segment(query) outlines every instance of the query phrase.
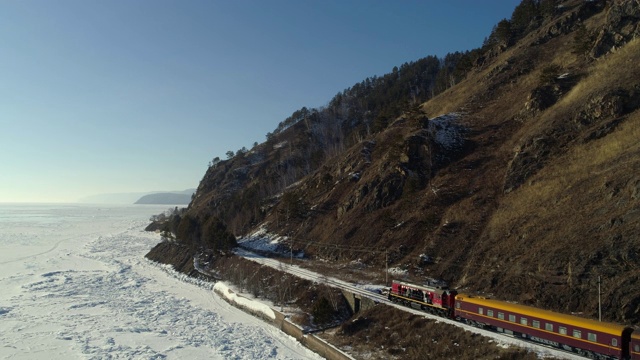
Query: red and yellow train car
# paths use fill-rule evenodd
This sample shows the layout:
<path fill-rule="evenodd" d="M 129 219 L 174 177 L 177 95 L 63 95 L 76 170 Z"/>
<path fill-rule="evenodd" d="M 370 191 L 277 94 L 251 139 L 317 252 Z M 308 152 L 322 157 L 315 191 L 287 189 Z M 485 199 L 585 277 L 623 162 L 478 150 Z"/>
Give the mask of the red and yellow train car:
<path fill-rule="evenodd" d="M 630 358 L 633 360 L 640 360 L 640 332 L 636 331 L 635 331 L 631 334 L 630 347 L 629 346 L 630 354 Z"/>
<path fill-rule="evenodd" d="M 508 302 L 460 294 L 455 298 L 455 310 L 454 314 L 456 318 L 478 326 L 491 328 L 492 330 L 509 334 L 577 353 L 590 358 L 611 359 L 629 359 L 632 353 L 635 359 L 640 359 L 640 352 L 634 352 L 630 345 L 634 347 L 636 343 L 640 351 L 640 336 L 632 336 L 633 329 L 617 324 L 596 321 L 575 316 L 563 314 Z"/>

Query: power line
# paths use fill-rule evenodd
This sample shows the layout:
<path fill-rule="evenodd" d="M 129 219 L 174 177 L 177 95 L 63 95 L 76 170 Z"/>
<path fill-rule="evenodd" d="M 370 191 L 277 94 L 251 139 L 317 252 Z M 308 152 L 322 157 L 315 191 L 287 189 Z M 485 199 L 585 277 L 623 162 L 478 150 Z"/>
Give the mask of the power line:
<path fill-rule="evenodd" d="M 597 265 L 593 265 L 592 268 L 586 271 L 573 271 L 573 274 L 567 273 L 566 267 L 554 269 L 536 269 L 535 267 L 530 269 L 513 269 L 498 265 L 490 265 L 485 262 L 457 260 L 452 259 L 450 260 L 437 260 L 425 266 L 428 267 L 437 265 L 464 270 L 482 269 L 490 271 L 497 271 L 508 272 L 515 275 L 524 274 L 532 274 L 547 277 L 575 278 L 586 277 L 589 279 L 594 279 L 600 276 L 608 270 L 619 270 L 623 267 L 627 271 L 640 271 L 640 264 L 635 266 L 629 263 L 622 265 L 603 264 Z M 336 250 L 355 253 L 366 253 L 376 255 L 380 255 L 385 254 L 385 266 L 388 266 L 388 258 L 389 252 L 393 253 L 393 250 L 377 248 L 360 247 L 338 244 L 321 243 L 316 241 L 302 240 L 297 240 L 291 236 L 290 246 L 293 248 L 295 242 L 306 247 L 314 247 L 329 250 Z M 568 262 L 567 265 L 579 265 Z"/>

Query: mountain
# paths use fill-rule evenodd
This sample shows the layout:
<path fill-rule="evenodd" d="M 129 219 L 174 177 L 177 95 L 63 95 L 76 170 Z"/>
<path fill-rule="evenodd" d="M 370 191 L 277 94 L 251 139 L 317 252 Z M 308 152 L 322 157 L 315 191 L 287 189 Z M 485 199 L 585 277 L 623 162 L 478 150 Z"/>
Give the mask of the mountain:
<path fill-rule="evenodd" d="M 181 191 L 166 191 L 144 192 L 118 193 L 112 193 L 98 194 L 79 199 L 79 202 L 83 203 L 106 204 L 163 204 L 176 205 L 187 204 L 191 201 L 191 197 L 195 190 L 194 188 Z M 165 200 L 174 200 L 180 202 L 164 202 L 163 195 L 161 194 L 178 194 L 172 198 L 170 197 L 174 195 L 169 195 Z M 145 198 L 144 201 L 158 201 L 160 202 L 138 202 Z M 150 195 L 152 196 L 147 200 L 146 197 Z M 157 198 L 154 196 L 158 194 Z"/>
<path fill-rule="evenodd" d="M 179 205 L 186 205 L 190 203 L 192 196 L 195 192 L 195 189 L 188 189 L 181 192 L 165 192 L 148 194 L 141 197 L 134 204 L 156 204 Z"/>
<path fill-rule="evenodd" d="M 300 109 L 284 120 L 265 142 L 230 159 L 210 164 L 189 206 L 170 228 L 179 241 L 195 250 L 207 246 L 211 232 L 220 230 L 219 219 L 237 237 L 261 227 L 272 233 L 290 236 L 310 259 L 323 259 L 325 264 L 343 264 L 353 260 L 371 268 L 385 268 L 383 252 L 388 266 L 406 269 L 413 280 L 442 279 L 462 291 L 485 294 L 566 313 L 578 312 L 596 318 L 600 284 L 602 291 L 603 318 L 623 323 L 640 322 L 640 66 L 640 0 L 590 1 L 523 1 L 510 18 L 497 24 L 482 48 L 447 55 L 443 60 L 432 56 L 396 67 L 385 76 L 369 78 L 341 92 L 322 109 Z"/>
<path fill-rule="evenodd" d="M 105 204 L 131 204 L 138 200 L 141 197 L 149 193 L 135 192 L 137 193 L 109 193 L 92 195 L 78 200 L 82 203 Z"/>

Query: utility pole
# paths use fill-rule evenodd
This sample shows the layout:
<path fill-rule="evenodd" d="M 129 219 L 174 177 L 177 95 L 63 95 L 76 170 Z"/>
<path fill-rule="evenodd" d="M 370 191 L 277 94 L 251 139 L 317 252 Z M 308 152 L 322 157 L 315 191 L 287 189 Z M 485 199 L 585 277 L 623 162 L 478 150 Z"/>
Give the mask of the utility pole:
<path fill-rule="evenodd" d="M 290 264 L 292 267 L 293 261 L 293 254 L 292 256 L 293 248 L 293 237 L 291 236 L 291 232 L 289 228 L 289 204 L 287 204 L 286 216 L 286 220 L 287 234 L 290 240 Z"/>
<path fill-rule="evenodd" d="M 598 299 L 599 317 L 599 321 L 602 321 L 601 304 L 601 277 L 599 274 L 598 279 Z"/>
<path fill-rule="evenodd" d="M 389 285 L 388 284 L 388 253 L 386 248 L 385 250 L 385 286 Z"/>

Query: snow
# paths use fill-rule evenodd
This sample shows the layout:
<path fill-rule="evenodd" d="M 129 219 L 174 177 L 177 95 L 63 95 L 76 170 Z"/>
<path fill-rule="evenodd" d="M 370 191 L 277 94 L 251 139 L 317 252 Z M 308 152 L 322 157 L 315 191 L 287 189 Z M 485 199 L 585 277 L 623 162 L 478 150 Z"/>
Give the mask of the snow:
<path fill-rule="evenodd" d="M 439 144 L 446 150 L 455 150 L 460 148 L 464 142 L 464 138 L 462 134 L 464 129 L 456 121 L 462 116 L 457 113 L 448 113 L 436 117 L 429 120 L 429 131 L 434 135 L 435 141 Z"/>
<path fill-rule="evenodd" d="M 290 247 L 289 238 L 286 236 L 280 236 L 276 234 L 268 233 L 265 223 L 252 233 L 238 239 L 237 240 L 238 244 L 242 247 L 256 251 L 264 252 L 277 253 L 288 255 L 290 254 Z M 294 245 L 294 251 L 293 256 L 296 258 L 304 258 L 304 251 L 296 251 Z"/>
<path fill-rule="evenodd" d="M 283 141 L 279 143 L 278 143 L 273 146 L 273 149 L 278 149 L 283 147 L 287 145 L 288 141 Z"/>
<path fill-rule="evenodd" d="M 267 232 L 266 225 L 263 225 L 253 232 L 245 237 L 238 239 L 238 242 L 241 246 L 255 250 L 273 252 L 277 252 L 285 238 L 274 234 L 270 234 Z"/>
<path fill-rule="evenodd" d="M 273 320 L 277 319 L 272 309 L 268 306 L 260 302 L 249 299 L 238 295 L 230 289 L 223 282 L 219 282 L 215 284 L 214 289 L 216 291 L 229 301 L 242 307 L 254 311 L 252 312 L 263 314 Z"/>
<path fill-rule="evenodd" d="M 388 273 L 399 277 L 406 276 L 408 273 L 409 272 L 405 269 L 400 268 L 396 267 L 393 267 L 388 269 Z"/>
<path fill-rule="evenodd" d="M 388 287 L 383 285 L 369 284 L 358 284 L 360 285 L 355 285 L 362 289 L 376 294 L 383 294 L 388 291 Z"/>
<path fill-rule="evenodd" d="M 143 232 L 150 216 L 165 211 L 165 206 L 117 206 L 102 207 L 86 205 L 0 205 L 0 352 L 0 359 L 112 359 L 116 358 L 131 359 L 322 359 L 273 326 L 232 306 L 213 291 L 213 284 L 193 279 L 177 273 L 171 267 L 152 263 L 143 257 L 160 239 L 159 234 Z M 267 313 L 266 307 L 251 303 L 251 307 Z"/>
<path fill-rule="evenodd" d="M 361 175 L 362 174 L 358 171 L 356 172 L 350 172 L 348 175 L 350 179 L 356 181 L 360 179 Z"/>

